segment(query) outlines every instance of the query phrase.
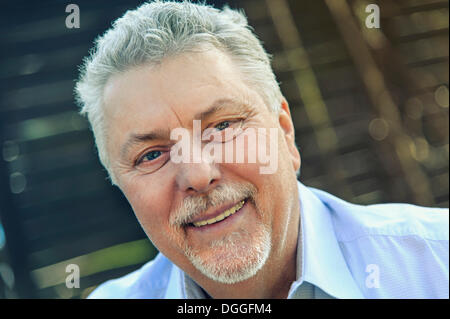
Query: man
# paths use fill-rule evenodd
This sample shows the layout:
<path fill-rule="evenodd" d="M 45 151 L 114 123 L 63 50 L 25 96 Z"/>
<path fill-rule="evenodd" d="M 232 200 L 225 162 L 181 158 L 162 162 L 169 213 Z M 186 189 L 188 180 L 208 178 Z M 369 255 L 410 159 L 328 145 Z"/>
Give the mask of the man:
<path fill-rule="evenodd" d="M 113 183 L 123 191 L 147 235 L 160 252 L 155 259 L 129 275 L 103 284 L 90 295 L 94 298 L 448 298 L 448 211 L 398 204 L 362 206 L 347 203 L 324 192 L 306 187 L 296 181 L 301 161 L 294 139 L 295 135 L 288 104 L 280 92 L 267 55 L 259 42 L 250 30 L 244 15 L 229 9 L 219 10 L 203 5 L 158 1 L 146 4 L 117 20 L 109 31 L 96 42 L 96 50 L 86 61 L 76 88 L 79 101 L 92 126 L 101 161 L 109 173 Z"/>

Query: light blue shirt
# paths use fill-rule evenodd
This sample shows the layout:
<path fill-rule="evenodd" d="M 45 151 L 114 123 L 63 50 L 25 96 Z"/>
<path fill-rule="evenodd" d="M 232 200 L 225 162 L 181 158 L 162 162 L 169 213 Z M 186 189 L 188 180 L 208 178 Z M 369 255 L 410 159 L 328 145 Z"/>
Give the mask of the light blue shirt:
<path fill-rule="evenodd" d="M 314 298 L 449 298 L 449 209 L 428 208 L 405 204 L 385 204 L 365 206 L 351 204 L 322 191 L 298 183 L 301 215 L 298 244 L 296 280 L 292 284 L 287 298 L 296 298 L 304 287 L 314 287 Z M 147 263 L 137 270 L 121 278 L 108 281 L 97 288 L 88 298 L 206 298 L 205 293 L 194 281 L 160 252 L 155 259 Z"/>

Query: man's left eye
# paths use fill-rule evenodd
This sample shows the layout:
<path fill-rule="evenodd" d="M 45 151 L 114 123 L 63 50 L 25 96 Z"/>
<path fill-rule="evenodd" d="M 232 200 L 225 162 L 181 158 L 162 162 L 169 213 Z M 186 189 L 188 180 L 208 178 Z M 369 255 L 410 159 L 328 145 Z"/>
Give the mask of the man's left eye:
<path fill-rule="evenodd" d="M 215 128 L 219 130 L 223 130 L 229 127 L 230 125 L 230 121 L 224 121 L 215 126 Z"/>
<path fill-rule="evenodd" d="M 205 134 L 204 136 L 205 140 L 210 140 L 216 142 L 225 142 L 229 141 L 233 139 L 243 131 L 242 127 L 245 120 L 243 119 L 234 119 L 232 120 L 225 120 L 216 124 L 211 126 L 205 130 Z"/>

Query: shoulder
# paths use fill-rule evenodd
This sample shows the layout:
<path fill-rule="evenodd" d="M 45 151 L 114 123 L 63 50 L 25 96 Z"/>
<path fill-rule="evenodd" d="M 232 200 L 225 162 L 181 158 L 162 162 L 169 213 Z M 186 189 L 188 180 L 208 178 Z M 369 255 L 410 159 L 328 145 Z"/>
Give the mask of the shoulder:
<path fill-rule="evenodd" d="M 380 204 L 365 207 L 368 215 L 373 215 L 373 218 L 380 221 L 377 225 L 381 232 L 385 232 L 389 234 L 401 236 L 408 235 L 418 236 L 430 240 L 449 240 L 449 209 L 425 207 L 407 204 Z"/>
<path fill-rule="evenodd" d="M 152 260 L 145 264 L 139 269 L 119 278 L 110 280 L 100 285 L 89 295 L 88 299 L 144 299 L 163 298 L 166 291 L 172 265 L 172 263 L 163 255 L 160 253 Z"/>
<path fill-rule="evenodd" d="M 369 298 L 448 298 L 449 242 L 449 209 L 423 207 L 407 204 L 381 204 L 364 206 L 349 203 L 321 191 L 312 190 L 329 209 L 337 239 L 344 257 L 352 274 L 365 296 Z M 375 285 L 370 281 L 374 278 L 378 278 Z"/>
<path fill-rule="evenodd" d="M 441 208 L 423 207 L 409 204 L 397 203 L 377 204 L 368 206 L 352 204 L 320 190 L 313 189 L 313 191 L 330 210 L 337 236 L 339 241 L 350 241 L 359 237 L 374 235 L 395 236 L 416 236 L 430 240 L 449 240 L 449 208 Z"/>

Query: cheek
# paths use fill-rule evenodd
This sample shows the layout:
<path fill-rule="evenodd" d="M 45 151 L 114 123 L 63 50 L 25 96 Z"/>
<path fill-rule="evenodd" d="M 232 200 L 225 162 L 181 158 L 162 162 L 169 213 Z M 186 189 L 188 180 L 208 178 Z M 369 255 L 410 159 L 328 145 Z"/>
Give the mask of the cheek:
<path fill-rule="evenodd" d="M 286 210 L 287 194 L 291 194 L 291 187 L 289 181 L 295 178 L 295 172 L 292 170 L 291 165 L 288 161 L 289 154 L 280 129 L 273 130 L 267 129 L 258 133 L 258 138 L 265 134 L 264 138 L 260 139 L 260 143 L 250 143 L 243 145 L 241 151 L 245 152 L 246 163 L 242 164 L 236 163 L 227 167 L 245 180 L 255 185 L 258 190 L 258 200 L 261 210 L 267 213 L 265 217 L 269 219 L 277 218 L 276 213 Z M 248 163 L 250 152 L 256 152 L 256 163 Z M 265 156 L 257 155 L 261 148 Z M 262 173 L 262 171 L 267 172 L 269 167 L 272 168 L 269 173 Z M 266 168 L 266 170 L 261 169 Z"/>
<path fill-rule="evenodd" d="M 163 232 L 168 228 L 168 224 L 171 200 L 167 197 L 170 192 L 164 188 L 162 184 L 157 185 L 148 182 L 144 176 L 141 180 L 136 181 L 136 179 L 126 185 L 123 186 L 123 191 L 133 210 L 138 220 L 146 233 L 150 238 L 158 235 L 158 232 Z"/>

